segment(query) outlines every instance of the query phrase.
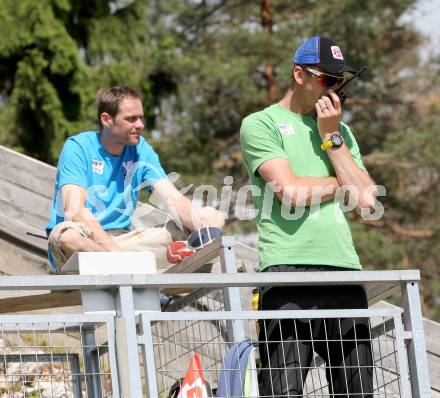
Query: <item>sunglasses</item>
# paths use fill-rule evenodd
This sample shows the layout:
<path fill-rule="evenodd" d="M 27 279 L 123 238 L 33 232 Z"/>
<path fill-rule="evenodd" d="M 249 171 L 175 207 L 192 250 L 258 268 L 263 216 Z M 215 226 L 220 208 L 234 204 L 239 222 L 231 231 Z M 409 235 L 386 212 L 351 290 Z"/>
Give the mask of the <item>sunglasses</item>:
<path fill-rule="evenodd" d="M 188 238 L 188 246 L 194 250 L 198 250 L 202 248 L 211 243 L 214 239 L 222 237 L 222 231 L 220 228 L 212 227 L 201 227 L 190 234 Z"/>
<path fill-rule="evenodd" d="M 328 88 L 332 87 L 336 85 L 340 85 L 344 82 L 345 78 L 346 77 L 340 76 L 336 76 L 328 74 L 309 68 L 305 69 L 310 73 L 316 77 L 321 85 Z"/>

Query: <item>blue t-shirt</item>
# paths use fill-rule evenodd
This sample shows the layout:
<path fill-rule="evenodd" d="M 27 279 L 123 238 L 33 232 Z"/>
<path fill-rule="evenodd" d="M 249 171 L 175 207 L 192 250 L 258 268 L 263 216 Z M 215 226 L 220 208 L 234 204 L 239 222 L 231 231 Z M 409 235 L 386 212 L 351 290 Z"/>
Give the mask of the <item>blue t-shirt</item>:
<path fill-rule="evenodd" d="M 141 137 L 138 145 L 126 145 L 121 155 L 115 156 L 108 153 L 100 143 L 99 132 L 90 131 L 78 134 L 67 139 L 60 156 L 58 164 L 50 220 L 46 228 L 47 236 L 56 225 L 64 220 L 64 212 L 61 194 L 61 187 L 67 184 L 79 185 L 87 190 L 86 205 L 100 223 L 104 230 L 115 229 L 129 229 L 132 221 L 132 216 L 136 206 L 140 190 L 144 187 L 150 190 L 155 182 L 166 177 L 158 156 L 151 146 Z"/>

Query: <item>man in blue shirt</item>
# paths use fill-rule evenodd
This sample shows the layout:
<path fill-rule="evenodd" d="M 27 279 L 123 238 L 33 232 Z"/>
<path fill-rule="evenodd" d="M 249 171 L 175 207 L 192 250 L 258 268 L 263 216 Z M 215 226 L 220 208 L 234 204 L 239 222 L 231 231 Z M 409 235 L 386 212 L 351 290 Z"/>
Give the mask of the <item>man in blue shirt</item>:
<path fill-rule="evenodd" d="M 131 231 L 132 217 L 141 188 L 146 187 L 164 203 L 174 219 L 191 230 L 203 226 L 223 227 L 224 220 L 220 212 L 210 207 L 199 208 L 193 207 L 190 200 L 180 193 L 168 179 L 161 165 L 157 154 L 140 134 L 144 127 L 143 118 L 143 109 L 140 96 L 134 89 L 127 87 L 113 87 L 108 89 L 100 90 L 97 95 L 97 115 L 101 130 L 84 132 L 68 138 L 61 153 L 57 169 L 55 188 L 50 220 L 46 228 L 49 242 L 49 258 L 53 266 L 61 267 L 74 252 L 119 251 L 135 251 L 150 250 L 155 253 L 159 268 L 166 265 L 166 248 L 172 239 L 170 232 L 165 228 L 138 228 Z"/>

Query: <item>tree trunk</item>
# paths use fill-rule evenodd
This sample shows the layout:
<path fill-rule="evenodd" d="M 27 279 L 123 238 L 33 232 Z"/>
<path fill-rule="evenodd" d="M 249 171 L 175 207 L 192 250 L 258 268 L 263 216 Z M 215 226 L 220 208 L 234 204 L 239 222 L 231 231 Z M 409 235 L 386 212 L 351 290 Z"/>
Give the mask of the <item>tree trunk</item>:
<path fill-rule="evenodd" d="M 266 82 L 266 96 L 268 104 L 272 104 L 277 97 L 277 93 L 278 89 L 277 85 L 275 81 L 275 77 L 274 66 L 270 63 L 266 63 L 264 69 L 263 76 Z M 261 21 L 264 33 L 269 35 L 272 34 L 272 26 L 273 22 L 271 13 L 270 8 L 271 4 L 271 0 L 262 0 L 261 5 Z"/>

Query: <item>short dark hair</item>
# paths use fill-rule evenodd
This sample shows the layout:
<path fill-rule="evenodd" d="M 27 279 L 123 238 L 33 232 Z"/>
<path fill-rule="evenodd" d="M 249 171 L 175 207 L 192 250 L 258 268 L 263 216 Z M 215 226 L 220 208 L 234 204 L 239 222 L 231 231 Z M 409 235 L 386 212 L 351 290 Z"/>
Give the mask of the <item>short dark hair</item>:
<path fill-rule="evenodd" d="M 309 64 L 297 64 L 295 63 L 292 68 L 291 85 L 293 85 L 295 84 L 295 80 L 293 77 L 293 69 L 297 66 L 302 68 L 306 73 L 310 74 L 307 70 L 307 68 L 313 68 L 311 69 L 318 68 L 319 68 L 319 65 L 313 64 L 307 65 Z"/>
<path fill-rule="evenodd" d="M 319 65 L 313 64 L 295 64 L 294 63 L 293 68 L 297 66 L 302 68 L 303 70 L 307 71 L 307 68 L 311 68 L 314 69 L 318 68 L 319 70 Z"/>
<path fill-rule="evenodd" d="M 108 113 L 111 117 L 115 117 L 117 115 L 119 108 L 119 104 L 124 100 L 128 98 L 141 100 L 141 97 L 138 91 L 133 88 L 126 86 L 115 86 L 108 88 L 99 90 L 96 95 L 97 115 L 98 123 L 101 129 L 103 128 L 101 121 L 101 116 L 103 112 Z"/>

